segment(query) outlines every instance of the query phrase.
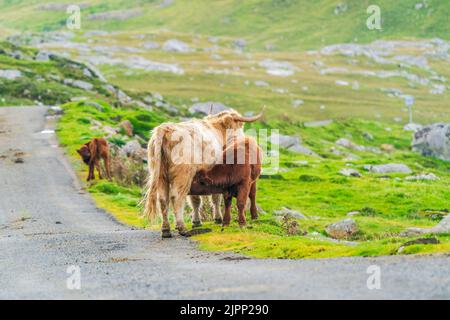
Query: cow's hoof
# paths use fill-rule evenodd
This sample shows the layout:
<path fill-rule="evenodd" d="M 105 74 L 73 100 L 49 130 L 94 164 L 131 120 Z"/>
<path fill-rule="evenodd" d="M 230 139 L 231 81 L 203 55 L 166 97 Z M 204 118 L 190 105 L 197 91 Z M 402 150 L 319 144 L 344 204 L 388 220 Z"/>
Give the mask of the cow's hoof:
<path fill-rule="evenodd" d="M 192 235 L 190 231 L 186 229 L 182 229 L 184 230 L 179 230 L 179 234 L 184 237 L 190 237 Z"/>
<path fill-rule="evenodd" d="M 215 224 L 222 224 L 223 220 L 222 222 L 222 218 L 215 218 Z"/>
<path fill-rule="evenodd" d="M 171 232 L 169 231 L 171 230 L 162 230 L 162 234 L 161 232 L 162 238 L 171 238 L 172 236 Z"/>
<path fill-rule="evenodd" d="M 193 221 L 192 223 L 192 227 L 195 228 L 201 227 L 202 225 L 201 221 Z"/>

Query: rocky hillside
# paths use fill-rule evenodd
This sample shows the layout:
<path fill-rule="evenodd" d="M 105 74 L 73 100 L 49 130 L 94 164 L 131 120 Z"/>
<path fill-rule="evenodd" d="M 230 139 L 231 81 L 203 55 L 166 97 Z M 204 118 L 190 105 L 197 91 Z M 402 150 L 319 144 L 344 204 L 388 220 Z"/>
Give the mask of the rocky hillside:
<path fill-rule="evenodd" d="M 92 99 L 101 99 L 115 106 L 138 107 L 150 110 L 157 100 L 160 106 L 170 106 L 158 97 L 154 98 L 150 93 L 143 92 L 132 97 L 116 86 L 109 83 L 95 67 L 68 59 L 60 55 L 28 47 L 18 46 L 9 42 L 0 42 L 0 105 L 58 105 L 73 101 Z"/>
<path fill-rule="evenodd" d="M 247 45 L 254 49 L 299 50 L 314 49 L 329 44 L 355 42 L 366 43 L 379 39 L 424 38 L 442 38 L 448 40 L 450 7 L 447 1 L 423 0 L 406 0 L 398 1 L 380 0 L 375 3 L 381 8 L 382 31 L 371 31 L 366 28 L 366 21 L 369 16 L 366 11 L 371 2 L 356 0 L 285 0 L 213 1 L 203 0 L 181 1 L 176 0 L 132 1 L 113 0 L 109 1 L 90 0 L 81 2 L 83 30 L 94 29 L 109 31 L 147 32 L 153 30 L 162 29 L 186 33 L 237 38 L 236 46 Z M 0 6 L 0 29 L 6 32 L 25 31 L 56 31 L 64 28 L 66 17 L 65 10 L 68 4 L 75 4 L 70 1 L 1 1 Z"/>

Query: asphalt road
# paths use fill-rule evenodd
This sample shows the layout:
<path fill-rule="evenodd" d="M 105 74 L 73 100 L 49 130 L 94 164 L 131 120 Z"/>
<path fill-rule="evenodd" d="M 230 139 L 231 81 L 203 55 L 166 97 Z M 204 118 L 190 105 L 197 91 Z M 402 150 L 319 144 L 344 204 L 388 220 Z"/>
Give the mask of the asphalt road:
<path fill-rule="evenodd" d="M 158 232 L 136 230 L 119 224 L 106 213 L 96 207 L 82 189 L 56 141 L 51 120 L 45 118 L 46 109 L 42 107 L 24 108 L 0 108 L 0 298 L 7 299 L 23 298 L 28 299 L 135 299 L 300 299 L 335 298 L 339 299 L 450 298 L 450 256 L 359 258 L 313 260 L 265 260 L 247 259 L 229 254 L 200 252 L 191 240 L 178 237 L 162 240 Z M 373 265 L 380 268 L 380 288 L 371 290 L 367 288 L 368 267 Z"/>

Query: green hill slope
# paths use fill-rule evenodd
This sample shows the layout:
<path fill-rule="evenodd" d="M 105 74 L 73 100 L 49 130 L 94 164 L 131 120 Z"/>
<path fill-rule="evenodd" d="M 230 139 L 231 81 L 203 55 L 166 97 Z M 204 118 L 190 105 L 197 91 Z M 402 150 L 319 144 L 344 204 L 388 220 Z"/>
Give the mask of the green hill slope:
<path fill-rule="evenodd" d="M 431 1 L 405 0 L 397 1 L 381 0 L 376 3 L 381 8 L 382 30 L 368 30 L 366 26 L 367 15 L 366 10 L 372 2 L 357 0 L 320 0 L 316 1 L 298 0 L 251 0 L 241 1 L 235 0 L 213 1 L 201 0 L 179 1 L 124 1 L 120 0 L 104 1 L 89 0 L 82 2 L 82 30 L 94 29 L 144 32 L 160 28 L 169 29 L 173 31 L 222 36 L 241 37 L 247 40 L 249 47 L 259 49 L 269 44 L 280 50 L 301 50 L 315 48 L 328 44 L 347 42 L 368 42 L 382 38 L 429 38 L 438 37 L 449 40 L 450 20 L 450 3 L 446 1 Z M 40 1 L 2 0 L 0 4 L 0 30 L 14 29 L 20 31 L 43 31 L 64 29 L 67 16 L 63 5 L 65 1 Z M 74 4 L 67 0 L 66 4 Z"/>

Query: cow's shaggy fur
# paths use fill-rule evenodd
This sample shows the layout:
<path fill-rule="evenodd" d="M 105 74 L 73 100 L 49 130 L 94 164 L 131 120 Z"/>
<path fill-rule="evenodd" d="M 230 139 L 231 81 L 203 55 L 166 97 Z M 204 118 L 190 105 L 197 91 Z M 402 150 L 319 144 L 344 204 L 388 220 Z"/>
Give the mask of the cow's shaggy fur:
<path fill-rule="evenodd" d="M 95 179 L 94 168 L 96 168 L 98 172 L 100 180 L 104 177 L 102 175 L 100 162 L 102 158 L 103 159 L 108 180 L 111 179 L 109 146 L 108 143 L 105 139 L 101 138 L 95 138 L 90 141 L 82 146 L 77 151 L 80 156 L 85 164 L 89 166 L 89 173 L 87 179 L 89 181 Z"/>
<path fill-rule="evenodd" d="M 170 226 L 168 216 L 169 202 L 175 214 L 176 226 L 181 235 L 189 235 L 185 226 L 183 218 L 185 201 L 190 189 L 193 178 L 198 170 L 209 169 L 216 163 L 221 162 L 224 145 L 230 130 L 238 136 L 243 134 L 243 123 L 257 121 L 263 114 L 252 117 L 244 117 L 235 111 L 225 111 L 214 115 L 209 116 L 201 120 L 192 120 L 180 123 L 164 123 L 153 130 L 148 146 L 148 158 L 149 178 L 144 199 L 145 207 L 145 213 L 151 221 L 156 220 L 158 205 L 162 216 L 162 237 L 171 237 Z M 194 158 L 200 156 L 200 161 L 196 161 L 186 157 L 189 152 Z M 189 145 L 184 145 L 185 141 Z"/>
<path fill-rule="evenodd" d="M 191 185 L 190 194 L 208 194 L 223 193 L 225 205 L 225 214 L 223 218 L 223 225 L 229 225 L 231 218 L 231 209 L 232 197 L 237 198 L 237 205 L 239 214 L 238 219 L 240 226 L 246 225 L 245 210 L 248 197 L 251 202 L 250 210 L 252 219 L 257 219 L 256 196 L 256 181 L 259 177 L 261 172 L 262 155 L 262 151 L 253 138 L 247 137 L 237 139 L 235 143 L 225 149 L 223 156 L 223 164 L 216 164 L 210 170 L 202 169 L 197 172 Z"/>

